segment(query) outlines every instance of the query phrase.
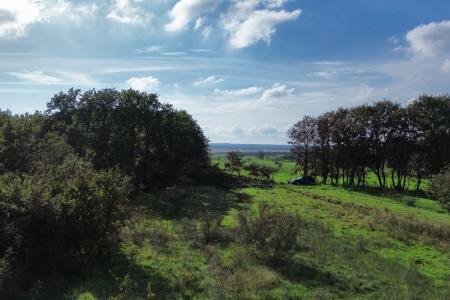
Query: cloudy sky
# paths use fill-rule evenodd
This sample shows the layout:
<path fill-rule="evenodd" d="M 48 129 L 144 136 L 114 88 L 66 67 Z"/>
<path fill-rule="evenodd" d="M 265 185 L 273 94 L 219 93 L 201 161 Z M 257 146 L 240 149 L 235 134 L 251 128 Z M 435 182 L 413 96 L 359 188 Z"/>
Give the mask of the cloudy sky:
<path fill-rule="evenodd" d="M 285 144 L 287 140 L 286 130 L 305 115 L 316 116 L 326 111 L 387 98 L 404 104 L 422 94 L 440 94 L 450 92 L 450 2 L 446 0 L 340 0 L 76 0 L 0 0 L 0 108 L 17 114 L 45 110 L 45 106 L 54 94 L 74 87 L 83 90 L 108 88 L 125 89 L 131 88 L 158 94 L 162 102 L 169 102 L 179 109 L 186 109 L 198 122 L 212 142 L 263 143 Z"/>

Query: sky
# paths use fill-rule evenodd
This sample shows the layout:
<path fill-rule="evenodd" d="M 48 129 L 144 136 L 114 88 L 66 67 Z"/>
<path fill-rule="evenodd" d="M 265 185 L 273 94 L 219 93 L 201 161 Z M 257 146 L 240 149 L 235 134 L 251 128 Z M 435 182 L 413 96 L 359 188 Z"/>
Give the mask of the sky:
<path fill-rule="evenodd" d="M 450 1 L 444 0 L 227 0 L 0 0 L 0 109 L 19 114 L 45 111 L 47 102 L 58 92 L 66 92 L 72 87 L 85 91 L 93 89 L 114 88 L 120 90 L 132 88 L 150 93 L 158 93 L 160 102 L 172 104 L 176 109 L 184 109 L 195 118 L 211 142 L 287 144 L 286 131 L 306 114 L 315 117 L 327 111 L 388 99 L 404 105 L 424 94 L 445 94 L 450 92 Z"/>

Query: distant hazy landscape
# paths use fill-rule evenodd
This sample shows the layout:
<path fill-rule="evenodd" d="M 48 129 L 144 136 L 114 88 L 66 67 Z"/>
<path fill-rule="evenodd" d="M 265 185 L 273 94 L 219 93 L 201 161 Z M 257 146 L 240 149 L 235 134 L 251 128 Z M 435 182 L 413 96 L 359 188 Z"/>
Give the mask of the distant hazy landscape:
<path fill-rule="evenodd" d="M 263 151 L 268 152 L 277 152 L 281 153 L 290 151 L 290 146 L 286 144 L 286 145 L 261 144 L 244 144 L 222 143 L 209 143 L 209 148 L 212 153 L 224 153 L 232 151 L 251 152 Z"/>

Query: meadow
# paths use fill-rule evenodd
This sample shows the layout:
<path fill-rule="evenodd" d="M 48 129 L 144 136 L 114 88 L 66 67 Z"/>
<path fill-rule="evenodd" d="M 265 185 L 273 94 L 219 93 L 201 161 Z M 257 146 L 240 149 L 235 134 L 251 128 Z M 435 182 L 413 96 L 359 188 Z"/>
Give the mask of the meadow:
<path fill-rule="evenodd" d="M 186 185 L 151 193 L 140 193 L 135 196 L 133 217 L 122 230 L 120 247 L 115 252 L 85 269 L 80 276 L 68 278 L 55 275 L 52 279 L 35 287 L 26 297 L 35 295 L 36 299 L 280 299 L 450 299 L 450 215 L 441 208 L 438 203 L 419 194 L 382 191 L 371 187 L 354 189 L 328 185 L 300 186 L 290 185 L 286 182 L 296 176 L 292 172 L 295 163 L 276 156 L 262 159 L 247 155 L 246 160 L 277 167 L 273 183 L 247 180 L 215 186 Z M 212 160 L 223 167 L 224 157 L 216 154 Z"/>

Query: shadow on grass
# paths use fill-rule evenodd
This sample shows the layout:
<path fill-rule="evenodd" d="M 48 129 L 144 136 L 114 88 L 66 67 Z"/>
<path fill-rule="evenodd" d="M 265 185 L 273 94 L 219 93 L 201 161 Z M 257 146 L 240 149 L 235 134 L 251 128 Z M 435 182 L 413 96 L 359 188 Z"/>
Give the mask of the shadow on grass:
<path fill-rule="evenodd" d="M 13 299 L 117 299 L 147 299 L 147 287 L 150 283 L 165 283 L 164 278 L 159 274 L 157 270 L 145 270 L 137 265 L 118 249 L 107 256 L 101 257 L 82 268 L 81 272 L 72 275 L 64 274 L 55 274 L 44 281 L 37 282 L 32 289 L 21 294 Z M 155 284 L 157 288 L 161 289 Z"/>
<path fill-rule="evenodd" d="M 135 203 L 137 206 L 141 206 L 146 210 L 147 216 L 154 217 L 156 216 L 174 220 L 186 218 L 192 219 L 197 217 L 205 212 L 224 215 L 231 209 L 243 209 L 251 200 L 251 196 L 232 189 L 209 186 L 189 186 L 181 189 L 177 188 L 173 189 L 168 192 L 164 191 L 155 193 L 143 193 L 137 196 Z"/>
<path fill-rule="evenodd" d="M 371 195 L 396 199 L 404 196 L 415 197 L 419 197 L 426 198 L 428 197 L 425 191 L 419 190 L 398 190 L 391 188 L 385 188 L 364 186 L 364 187 L 360 186 L 362 187 L 347 187 L 346 189 L 363 193 Z"/>
<path fill-rule="evenodd" d="M 193 278 L 191 273 L 187 273 L 189 277 L 187 281 L 185 278 L 179 278 L 174 274 L 164 274 L 155 267 L 137 264 L 133 257 L 128 257 L 118 249 L 114 254 L 103 258 L 90 265 L 80 274 L 69 276 L 66 274 L 55 275 L 43 282 L 38 283 L 31 291 L 26 292 L 13 299 L 46 299 L 79 300 L 81 299 L 98 300 L 153 299 L 185 299 L 190 298 L 190 294 L 201 294 L 204 288 L 200 284 L 201 278 Z"/>

